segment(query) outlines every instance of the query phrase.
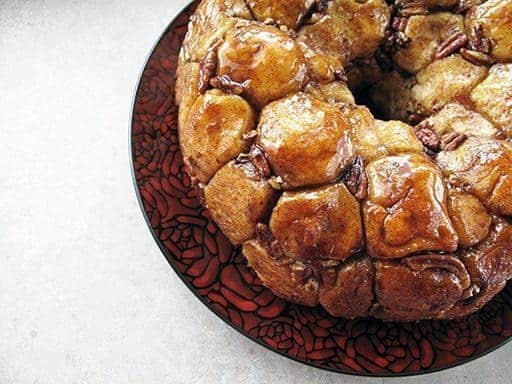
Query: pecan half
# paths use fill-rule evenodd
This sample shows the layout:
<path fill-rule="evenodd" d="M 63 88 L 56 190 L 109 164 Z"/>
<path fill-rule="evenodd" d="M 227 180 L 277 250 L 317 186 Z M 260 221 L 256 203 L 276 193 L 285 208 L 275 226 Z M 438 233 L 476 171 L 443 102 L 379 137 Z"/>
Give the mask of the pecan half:
<path fill-rule="evenodd" d="M 270 231 L 267 225 L 262 223 L 258 223 L 256 227 L 256 237 L 259 243 L 268 253 L 271 258 L 276 259 L 281 259 L 284 255 L 282 248 L 277 240 Z"/>
<path fill-rule="evenodd" d="M 210 84 L 212 87 L 220 89 L 228 93 L 232 93 L 233 94 L 238 95 L 242 94 L 245 90 L 248 82 L 240 83 L 236 82 L 232 80 L 229 76 L 225 75 L 221 75 L 213 78 L 210 80 Z"/>
<path fill-rule="evenodd" d="M 406 17 L 417 15 L 427 15 L 429 12 L 423 0 L 415 0 L 413 1 L 409 1 L 404 3 L 400 5 L 399 14 L 400 15 Z"/>
<path fill-rule="evenodd" d="M 445 40 L 440 44 L 436 52 L 435 57 L 438 60 L 446 57 L 454 53 L 464 46 L 468 43 L 468 38 L 466 34 L 462 32 L 458 32 Z"/>
<path fill-rule="evenodd" d="M 440 147 L 440 139 L 436 132 L 433 129 L 432 123 L 428 120 L 424 120 L 424 121 L 417 125 L 414 129 L 415 133 L 418 138 L 426 148 L 430 150 L 435 152 L 439 151 Z"/>
<path fill-rule="evenodd" d="M 483 27 L 480 23 L 479 25 L 472 27 L 470 35 L 469 46 L 470 49 L 488 54 L 492 51 L 492 42 L 489 38 L 485 37 Z"/>
<path fill-rule="evenodd" d="M 461 56 L 468 61 L 475 65 L 482 66 L 488 66 L 492 64 L 494 62 L 492 58 L 486 53 L 478 51 L 462 48 L 460 51 Z"/>
<path fill-rule="evenodd" d="M 357 155 L 354 159 L 351 165 L 344 174 L 342 178 L 343 181 L 346 185 L 351 194 L 355 196 L 358 200 L 364 200 L 367 196 L 368 183 L 368 179 L 363 158 Z"/>
<path fill-rule="evenodd" d="M 210 81 L 214 75 L 216 70 L 217 64 L 217 52 L 222 40 L 218 40 L 209 48 L 204 58 L 200 62 L 200 69 L 198 89 L 200 94 L 204 94 L 210 85 Z"/>
<path fill-rule="evenodd" d="M 260 147 L 255 144 L 254 143 L 248 153 L 240 154 L 237 159 L 238 164 L 251 163 L 261 177 L 266 178 L 270 177 L 272 172 L 268 161 L 263 151 Z"/>
<path fill-rule="evenodd" d="M 452 151 L 457 149 L 467 138 L 468 137 L 464 134 L 455 132 L 451 132 L 444 135 L 443 135 L 440 141 L 440 146 L 442 150 L 447 151 Z"/>

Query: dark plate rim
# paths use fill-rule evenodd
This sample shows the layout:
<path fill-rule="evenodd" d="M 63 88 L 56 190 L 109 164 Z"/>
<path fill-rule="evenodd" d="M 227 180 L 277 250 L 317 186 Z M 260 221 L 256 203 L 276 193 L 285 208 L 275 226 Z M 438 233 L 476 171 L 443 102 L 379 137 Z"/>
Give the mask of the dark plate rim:
<path fill-rule="evenodd" d="M 306 360 L 302 360 L 278 350 L 273 349 L 268 345 L 241 329 L 237 327 L 219 314 L 210 307 L 204 298 L 197 293 L 194 288 L 175 267 L 167 255 L 169 252 L 160 241 L 152 227 L 150 221 L 145 212 L 144 206 L 137 183 L 134 165 L 134 149 L 132 141 L 132 130 L 134 119 L 134 109 L 137 95 L 139 91 L 144 72 L 156 48 L 163 38 L 168 32 L 179 16 L 189 8 L 195 2 L 190 2 L 178 11 L 158 38 L 151 48 L 138 75 L 134 93 L 132 97 L 129 119 L 128 134 L 128 145 L 130 168 L 132 181 L 140 211 L 151 234 L 161 252 L 174 272 L 192 293 L 212 313 L 223 322 L 240 334 L 268 350 L 306 366 L 312 367 L 326 371 L 345 375 L 358 377 L 381 378 L 406 377 L 423 376 L 436 373 L 467 364 L 472 362 L 494 352 L 502 347 L 512 341 L 512 336 L 486 351 L 461 361 L 444 366 L 414 373 L 382 374 L 373 374 L 364 372 L 360 373 L 335 369 L 317 365 Z"/>

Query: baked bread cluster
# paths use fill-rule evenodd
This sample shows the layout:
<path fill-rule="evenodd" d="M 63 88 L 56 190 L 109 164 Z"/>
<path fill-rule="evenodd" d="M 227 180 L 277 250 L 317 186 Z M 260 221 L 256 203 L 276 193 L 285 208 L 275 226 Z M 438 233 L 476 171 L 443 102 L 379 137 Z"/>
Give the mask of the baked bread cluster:
<path fill-rule="evenodd" d="M 372 316 L 386 320 L 405 321 L 462 317 L 478 310 L 503 288 L 512 274 L 512 0 L 281 0 L 203 0 L 193 16 L 179 58 L 177 89 L 180 143 L 186 167 L 211 217 L 233 244 L 242 247 L 244 256 L 265 285 L 280 297 L 308 306 L 322 305 L 331 315 L 349 318 Z"/>

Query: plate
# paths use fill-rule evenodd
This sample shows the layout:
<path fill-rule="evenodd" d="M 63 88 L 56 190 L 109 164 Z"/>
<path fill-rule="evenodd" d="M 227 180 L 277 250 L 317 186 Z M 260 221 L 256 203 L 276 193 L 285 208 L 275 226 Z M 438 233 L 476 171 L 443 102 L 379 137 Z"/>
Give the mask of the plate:
<path fill-rule="evenodd" d="M 372 319 L 352 320 L 331 317 L 320 308 L 310 308 L 286 302 L 265 288 L 246 263 L 239 248 L 234 248 L 209 218 L 199 202 L 188 177 L 184 172 L 177 131 L 177 112 L 174 91 L 178 53 L 187 30 L 188 21 L 198 2 L 190 5 L 177 16 L 160 38 L 146 63 L 137 88 L 133 107 L 130 136 L 132 171 L 138 199 L 151 233 L 173 269 L 194 294 L 212 311 L 228 324 L 259 344 L 282 355 L 306 364 L 342 373 L 371 376 L 391 376 L 427 373 L 455 366 L 470 361 L 494 350 L 509 340 L 512 333 L 512 284 L 508 284 L 504 291 L 478 313 L 460 320 L 450 321 L 424 321 L 413 323 L 388 323 Z"/>

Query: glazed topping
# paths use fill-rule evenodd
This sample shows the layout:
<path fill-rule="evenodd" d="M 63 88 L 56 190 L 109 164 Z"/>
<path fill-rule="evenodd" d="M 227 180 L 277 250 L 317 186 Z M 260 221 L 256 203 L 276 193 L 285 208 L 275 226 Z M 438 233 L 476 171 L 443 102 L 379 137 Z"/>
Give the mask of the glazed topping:
<path fill-rule="evenodd" d="M 417 104 L 417 108 L 423 113 L 429 115 L 434 113 L 450 102 L 460 99 L 469 98 L 469 94 L 473 88 L 485 78 L 488 71 L 486 67 L 475 65 L 467 61 L 458 55 L 453 55 L 446 58 L 435 61 L 417 74 L 417 83 L 412 89 L 412 96 Z"/>
<path fill-rule="evenodd" d="M 423 146 L 421 142 L 416 136 L 412 127 L 400 121 L 391 120 L 386 122 L 382 121 L 377 121 L 376 128 L 377 135 L 381 144 L 389 155 L 394 155 L 402 153 L 423 153 Z"/>
<path fill-rule="evenodd" d="M 188 32 L 183 43 L 183 53 L 187 61 L 199 62 L 206 54 L 207 50 L 227 32 L 233 28 L 237 21 L 236 17 L 247 19 L 251 19 L 250 11 L 247 7 L 244 0 L 203 0 L 194 14 L 191 18 L 188 28 Z"/>
<path fill-rule="evenodd" d="M 458 245 L 458 237 L 449 218 L 446 206 L 446 190 L 441 173 L 431 162 L 421 155 L 403 155 L 389 157 L 370 163 L 368 167 L 369 187 L 369 196 L 364 205 L 364 218 L 367 237 L 367 247 L 370 255 L 379 258 L 399 258 L 415 252 L 424 251 L 439 251 L 452 252 L 456 250 Z"/>
<path fill-rule="evenodd" d="M 448 202 L 448 211 L 453 224 L 459 237 L 460 245 L 464 247 L 474 246 L 480 242 L 488 235 L 492 221 L 491 217 L 482 203 L 477 198 L 458 189 L 453 189 L 449 191 Z"/>
<path fill-rule="evenodd" d="M 499 61 L 508 61 L 512 60 L 512 2 L 503 0 L 489 0 L 471 9 L 468 13 L 466 22 L 468 33 L 472 35 L 475 43 L 474 49 L 486 53 L 490 53 L 492 57 Z"/>
<path fill-rule="evenodd" d="M 371 56 L 376 50 L 384 36 L 385 30 L 389 22 L 389 10 L 384 0 L 370 0 L 363 2 L 352 0 L 338 0 L 327 3 L 327 10 L 315 15 L 309 23 L 300 30 L 298 39 L 312 65 L 313 73 L 317 79 L 333 80 L 335 71 L 342 69 L 345 64 L 352 59 Z"/>
<path fill-rule="evenodd" d="M 277 295 L 304 305 L 322 305 L 331 315 L 348 317 L 373 316 L 389 320 L 412 320 L 461 316 L 476 311 L 495 295 L 512 275 L 512 143 L 512 0 L 291 0 L 287 2 L 263 0 L 203 0 L 192 18 L 179 60 L 176 92 L 179 109 L 179 138 L 186 169 L 200 191 L 209 214 L 233 244 L 243 246 L 243 253 L 263 283 Z"/>
<path fill-rule="evenodd" d="M 437 158 L 437 162 L 450 182 L 455 185 L 476 196 L 494 212 L 501 215 L 512 216 L 512 175 L 512 147 L 507 143 L 491 139 L 474 137 L 470 137 L 454 151 L 442 151 Z"/>
<path fill-rule="evenodd" d="M 311 8 L 316 2 L 316 0 L 289 0 L 285 1 L 267 0 L 248 0 L 247 3 L 256 19 L 267 24 L 275 24 L 279 26 L 284 26 L 292 30 L 298 27 Z"/>
<path fill-rule="evenodd" d="M 248 144 L 243 135 L 255 128 L 255 116 L 251 107 L 245 100 L 238 96 L 226 94 L 214 89 L 199 97 L 191 108 L 185 125 L 181 127 L 180 136 L 183 147 L 183 154 L 185 161 L 189 166 L 195 177 L 202 183 L 207 183 L 217 170 L 247 148 Z"/>
<path fill-rule="evenodd" d="M 218 48 L 218 56 L 217 75 L 241 85 L 243 88 L 241 93 L 245 96 L 260 109 L 270 102 L 287 95 L 301 90 L 307 81 L 307 69 L 302 51 L 292 38 L 284 32 L 273 27 L 257 23 L 242 23 L 237 27 L 226 34 L 223 44 Z"/>
<path fill-rule="evenodd" d="M 363 245 L 363 232 L 358 203 L 342 182 L 331 186 L 300 192 L 285 192 L 280 199 L 275 207 L 270 220 L 270 230 L 281 245 L 286 256 L 295 260 L 306 261 L 313 261 L 325 259 L 343 260 L 360 251 Z"/>
<path fill-rule="evenodd" d="M 494 224 L 490 233 L 483 243 L 472 249 L 467 250 L 461 255 L 461 259 L 467 267 L 467 269 L 476 285 L 482 287 L 512 278 L 512 259 L 509 257 L 512 252 L 512 226 L 503 220 L 497 220 Z"/>
<path fill-rule="evenodd" d="M 395 63 L 403 69 L 411 73 L 415 73 L 424 68 L 435 60 L 437 53 L 451 54 L 447 49 L 442 50 L 442 45 L 450 39 L 464 32 L 464 23 L 462 15 L 457 15 L 447 12 L 433 13 L 435 14 L 413 16 L 409 17 L 406 22 L 406 26 L 403 33 L 408 40 L 408 44 L 404 47 L 398 50 L 394 57 Z"/>
<path fill-rule="evenodd" d="M 353 156 L 353 148 L 349 135 L 349 125 L 339 110 L 331 105 L 301 93 L 270 104 L 262 111 L 258 128 L 258 144 L 264 150 L 275 174 L 283 179 L 285 188 L 293 188 L 318 185 L 332 182 L 338 178 Z"/>
<path fill-rule="evenodd" d="M 496 137 L 500 132 L 486 119 L 480 114 L 467 108 L 460 104 L 454 103 L 450 103 L 437 113 L 428 119 L 429 124 L 437 134 L 440 137 L 448 133 L 453 132 L 464 134 L 467 136 L 478 136 L 492 138 Z"/>

